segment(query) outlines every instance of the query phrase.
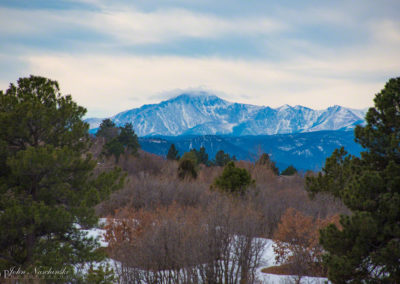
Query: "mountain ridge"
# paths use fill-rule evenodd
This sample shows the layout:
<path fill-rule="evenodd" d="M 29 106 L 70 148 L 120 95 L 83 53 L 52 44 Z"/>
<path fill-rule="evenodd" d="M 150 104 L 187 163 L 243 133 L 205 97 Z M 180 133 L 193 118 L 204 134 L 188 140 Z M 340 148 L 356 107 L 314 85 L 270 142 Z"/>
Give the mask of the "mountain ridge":
<path fill-rule="evenodd" d="M 298 105 L 294 106 L 284 105 L 277 108 L 232 102 L 220 98 L 212 94 L 203 92 L 199 93 L 184 93 L 156 104 L 149 104 L 121 112 L 110 118 L 119 126 L 131 122 L 136 133 L 141 137 L 162 135 L 167 136 L 194 135 L 230 135 L 234 136 L 255 135 L 268 135 L 309 132 L 329 130 L 350 130 L 359 124 L 363 124 L 366 110 L 357 110 L 336 105 L 323 110 L 316 110 Z M 84 120 L 90 124 L 91 133 L 95 133 L 102 119 L 98 118 L 89 118 Z"/>

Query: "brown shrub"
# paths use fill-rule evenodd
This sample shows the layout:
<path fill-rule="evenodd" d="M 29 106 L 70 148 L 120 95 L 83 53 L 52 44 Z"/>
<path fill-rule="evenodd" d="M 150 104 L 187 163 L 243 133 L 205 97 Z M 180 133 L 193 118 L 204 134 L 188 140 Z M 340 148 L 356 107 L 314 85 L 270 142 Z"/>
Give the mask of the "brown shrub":
<path fill-rule="evenodd" d="M 114 218 L 109 218 L 109 224 L 106 228 L 107 232 L 106 238 L 109 243 L 109 256 L 121 262 L 118 272 L 121 282 L 137 282 L 141 280 L 159 283 L 199 283 L 213 283 L 242 281 L 244 283 L 252 283 L 255 278 L 255 270 L 258 266 L 265 241 L 254 237 L 262 233 L 263 225 L 258 214 L 244 204 L 236 204 L 231 200 L 224 197 L 214 199 L 206 208 L 182 207 L 175 203 L 168 207 L 160 207 L 154 210 L 140 210 L 126 209 L 117 211 Z"/>
<path fill-rule="evenodd" d="M 319 244 L 319 230 L 331 223 L 338 223 L 338 216 L 334 216 L 328 219 L 321 219 L 308 216 L 292 208 L 289 208 L 282 217 L 274 236 L 275 243 L 274 247 L 274 251 L 276 255 L 276 263 L 285 264 L 289 270 L 290 274 L 301 276 L 307 275 L 310 276 L 326 276 L 326 271 L 322 264 L 322 248 Z"/>

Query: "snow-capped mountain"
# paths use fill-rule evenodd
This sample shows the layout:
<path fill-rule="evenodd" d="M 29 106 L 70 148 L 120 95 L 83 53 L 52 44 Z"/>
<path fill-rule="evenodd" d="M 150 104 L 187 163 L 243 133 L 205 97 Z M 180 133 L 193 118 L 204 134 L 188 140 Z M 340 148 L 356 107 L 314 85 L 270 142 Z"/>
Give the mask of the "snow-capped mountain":
<path fill-rule="evenodd" d="M 161 135 L 168 136 L 191 135 L 231 135 L 235 136 L 252 135 L 266 135 L 308 132 L 327 130 L 348 130 L 354 128 L 358 124 L 363 123 L 366 110 L 355 110 L 339 106 L 330 107 L 324 110 L 315 110 L 301 106 L 293 106 L 285 105 L 275 109 L 269 107 L 229 102 L 216 96 L 205 93 L 197 93 L 193 94 L 182 94 L 176 97 L 157 104 L 145 105 L 139 108 L 129 110 L 119 113 L 111 118 L 118 126 L 131 122 L 138 136 L 150 136 Z M 98 126 L 102 119 L 91 118 L 86 120 L 90 125 L 93 133 Z"/>

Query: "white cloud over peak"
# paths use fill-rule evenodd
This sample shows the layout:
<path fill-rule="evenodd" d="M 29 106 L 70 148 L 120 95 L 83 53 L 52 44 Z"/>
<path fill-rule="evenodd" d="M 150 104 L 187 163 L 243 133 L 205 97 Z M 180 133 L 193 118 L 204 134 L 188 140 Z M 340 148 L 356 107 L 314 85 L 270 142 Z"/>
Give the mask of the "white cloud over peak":
<path fill-rule="evenodd" d="M 324 76 L 323 72 L 334 72 L 343 68 L 334 62 L 320 66 L 312 62 L 303 62 L 309 68 L 292 68 L 290 63 L 278 63 L 237 60 L 230 60 L 215 58 L 163 57 L 105 56 L 96 55 L 74 56 L 57 54 L 53 55 L 32 56 L 25 58 L 29 65 L 30 73 L 51 77 L 58 80 L 64 93 L 71 93 L 80 104 L 89 107 L 89 116 L 107 116 L 129 108 L 138 107 L 145 103 L 157 102 L 157 100 L 149 101 L 149 98 L 160 98 L 159 94 L 173 90 L 178 86 L 182 89 L 195 88 L 200 86 L 204 89 L 221 91 L 229 95 L 227 99 L 262 105 L 268 105 L 276 107 L 288 103 L 295 105 L 304 105 L 315 108 L 323 108 L 336 104 L 357 108 L 371 106 L 373 96 L 382 86 L 382 82 L 374 82 L 358 84 L 345 76 L 341 77 Z M 347 71 L 358 73 L 357 69 Z"/>
<path fill-rule="evenodd" d="M 105 116 L 147 103 L 156 103 L 161 97 L 169 96 L 171 90 L 200 89 L 216 92 L 226 99 L 248 103 L 276 106 L 285 104 L 306 106 L 319 109 L 336 104 L 357 108 L 364 108 L 371 105 L 374 94 L 378 92 L 389 78 L 399 76 L 400 64 L 400 22 L 398 18 L 399 2 L 394 0 L 314 1 L 307 2 L 289 1 L 256 1 L 222 0 L 217 2 L 209 0 L 114 0 L 61 0 L 54 2 L 39 0 L 31 0 L 24 8 L 17 2 L 0 6 L 0 89 L 6 89 L 11 81 L 30 74 L 46 76 L 59 81 L 64 93 L 71 93 L 78 102 L 88 108 L 90 116 Z"/>

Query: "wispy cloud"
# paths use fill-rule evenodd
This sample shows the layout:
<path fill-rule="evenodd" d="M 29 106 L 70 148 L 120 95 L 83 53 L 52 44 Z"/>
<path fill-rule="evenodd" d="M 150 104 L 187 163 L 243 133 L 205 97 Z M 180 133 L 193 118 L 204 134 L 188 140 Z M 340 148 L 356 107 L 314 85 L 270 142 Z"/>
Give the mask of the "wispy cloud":
<path fill-rule="evenodd" d="M 281 31 L 285 28 L 284 24 L 275 20 L 264 17 L 251 19 L 238 17 L 232 18 L 223 18 L 210 14 L 203 14 L 181 9 L 173 9 L 150 12 L 143 12 L 132 8 L 102 11 L 87 11 L 68 10 L 55 12 L 51 10 L 22 10 L 5 8 L 0 10 L 0 33 L 4 35 L 22 36 L 35 34 L 41 36 L 73 30 L 78 31 L 82 29 L 107 35 L 113 40 L 117 40 L 119 44 L 140 44 L 159 43 L 171 41 L 181 38 L 215 38 L 233 34 L 260 35 Z"/>
<path fill-rule="evenodd" d="M 145 103 L 156 102 L 162 92 L 168 94 L 178 86 L 182 89 L 191 88 L 224 92 L 230 96 L 226 99 L 237 100 L 248 103 L 278 106 L 287 103 L 294 105 L 299 104 L 317 108 L 321 108 L 336 104 L 357 108 L 371 106 L 373 96 L 382 85 L 382 81 L 373 81 L 360 83 L 346 77 L 331 76 L 332 73 L 339 72 L 346 67 L 340 66 L 345 62 L 326 62 L 320 65 L 311 61 L 303 61 L 305 68 L 297 68 L 291 67 L 291 63 L 276 63 L 253 61 L 230 60 L 215 58 L 161 57 L 106 56 L 94 56 L 44 55 L 27 57 L 30 72 L 58 79 L 65 93 L 71 93 L 79 103 L 89 107 L 90 115 L 110 115 L 128 108 L 137 107 Z M 348 73 L 362 74 L 362 70 L 358 70 L 355 64 L 352 69 L 350 61 Z"/>
<path fill-rule="evenodd" d="M 363 108 L 371 105 L 374 94 L 380 90 L 387 79 L 399 75 L 400 67 L 400 23 L 398 16 L 399 3 L 393 0 L 383 0 L 384 4 L 372 0 L 336 1 L 316 1 L 309 3 L 295 1 L 281 2 L 255 0 L 251 3 L 236 0 L 222 0 L 217 2 L 209 0 L 148 0 L 144 1 L 106 0 L 60 0 L 61 8 L 48 7 L 47 1 L 32 0 L 33 7 L 27 8 L 16 5 L 0 6 L 0 89 L 6 89 L 10 81 L 31 74 L 47 76 L 59 81 L 65 93 L 71 93 L 78 102 L 87 107 L 91 116 L 108 116 L 125 109 L 159 101 L 181 90 L 210 90 L 227 99 L 249 103 L 276 106 L 284 104 L 300 104 L 315 108 L 323 108 L 336 103 L 355 108 Z"/>

